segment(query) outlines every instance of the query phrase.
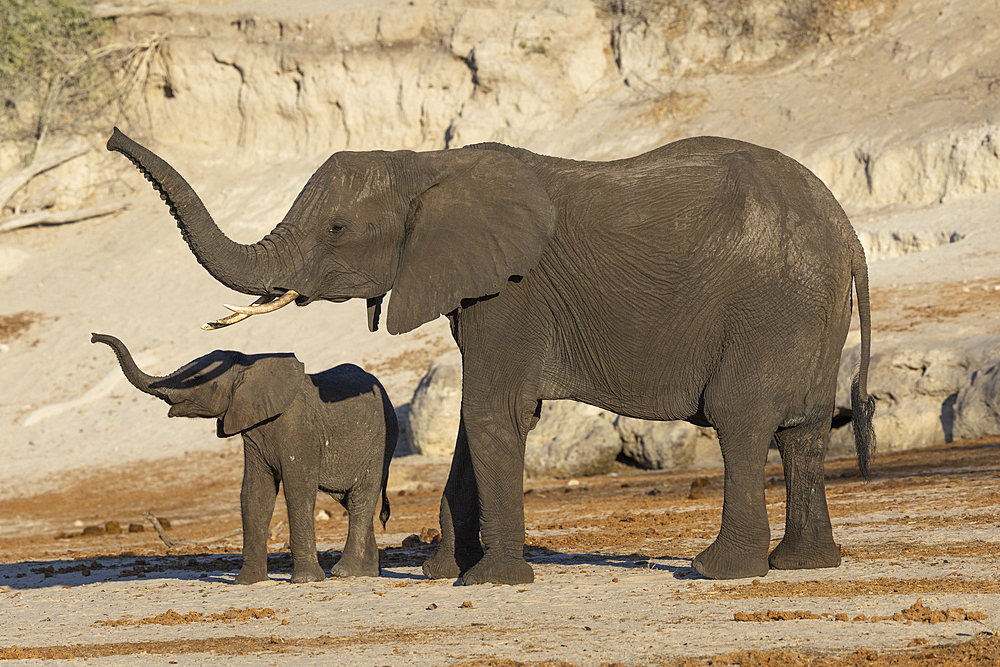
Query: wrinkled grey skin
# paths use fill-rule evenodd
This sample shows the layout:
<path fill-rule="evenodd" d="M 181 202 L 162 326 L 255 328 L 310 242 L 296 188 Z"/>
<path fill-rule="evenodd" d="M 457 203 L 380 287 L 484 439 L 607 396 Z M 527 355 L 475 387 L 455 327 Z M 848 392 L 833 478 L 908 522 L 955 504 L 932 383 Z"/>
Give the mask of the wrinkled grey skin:
<path fill-rule="evenodd" d="M 342 555 L 331 571 L 331 577 L 379 576 L 380 569 L 372 522 L 381 489 L 382 502 L 380 517 L 383 528 L 391 513 L 385 490 L 391 458 L 396 446 L 398 430 L 394 409 L 377 379 L 356 366 L 347 363 L 316 374 L 305 375 L 303 365 L 291 354 L 246 355 L 235 351 L 214 351 L 163 377 L 148 376 L 138 369 L 125 345 L 111 335 L 93 334 L 91 341 L 105 343 L 114 350 L 125 375 L 136 388 L 170 403 L 169 417 L 217 418 L 219 438 L 241 433 L 244 443 L 245 467 L 240 500 L 244 539 L 242 568 L 235 581 L 240 585 L 267 580 L 267 538 L 279 484 L 283 486 L 287 506 L 293 566 L 292 583 L 325 580 L 325 574 L 318 562 L 314 528 L 314 513 L 317 490 L 322 490 L 338 500 L 349 513 L 348 535 Z"/>
<path fill-rule="evenodd" d="M 256 245 L 235 244 L 220 231 L 192 188 L 166 162 L 116 130 L 107 147 L 127 155 L 165 199 L 196 259 L 219 281 L 245 294 L 275 297 L 295 289 L 299 306 L 318 300 L 368 299 L 370 328 L 376 327 L 382 299 L 391 290 L 385 325 L 391 334 L 404 333 L 445 313 L 463 358 L 462 416 L 455 454 L 441 506 L 442 546 L 423 568 L 428 577 L 463 577 L 463 584 L 532 582 L 534 572 L 522 557 L 524 533 L 522 474 L 526 433 L 536 424 L 542 400 L 573 399 L 636 418 L 686 421 L 716 427 L 725 463 L 724 505 L 719 536 L 692 563 L 697 572 L 714 579 L 762 576 L 770 568 L 834 567 L 840 563 L 825 500 L 823 465 L 833 414 L 838 365 L 853 309 L 852 282 L 856 285 L 862 338 L 861 362 L 851 401 L 859 465 L 866 475 L 875 444 L 866 378 L 870 349 L 868 282 L 864 252 L 848 219 L 828 189 L 804 167 L 774 150 L 711 136 L 683 140 L 633 158 L 607 162 L 582 162 L 548 157 L 494 143 L 438 152 L 337 152 L 314 173 L 280 224 Z M 783 459 L 788 497 L 785 536 L 770 555 L 762 469 L 773 438 Z"/>

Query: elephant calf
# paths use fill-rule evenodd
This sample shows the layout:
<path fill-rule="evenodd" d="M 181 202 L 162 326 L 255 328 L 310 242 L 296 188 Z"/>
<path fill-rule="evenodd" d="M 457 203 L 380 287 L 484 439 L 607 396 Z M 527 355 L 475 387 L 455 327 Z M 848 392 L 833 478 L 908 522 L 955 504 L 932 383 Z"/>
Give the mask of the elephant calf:
<path fill-rule="evenodd" d="M 331 571 L 331 577 L 379 576 L 380 570 L 372 519 L 381 489 L 382 505 L 379 517 L 384 527 L 391 513 L 386 490 L 390 462 L 396 446 L 398 426 L 393 407 L 378 379 L 349 363 L 309 376 L 293 354 L 246 355 L 235 351 L 214 351 L 163 377 L 148 376 L 137 368 L 126 346 L 111 335 L 93 334 L 91 343 L 102 342 L 112 347 L 127 378 L 136 388 L 170 403 L 169 417 L 202 417 L 218 419 L 218 436 L 243 435 L 245 463 L 241 495 L 241 511 L 244 537 L 243 565 L 235 583 L 248 584 L 267 579 L 267 539 L 279 483 L 283 485 L 287 505 L 294 570 L 290 581 L 294 583 L 324 580 L 326 576 L 317 559 L 314 526 L 314 512 L 317 489 L 330 494 L 344 506 L 349 516 L 348 538 L 341 557 Z"/>

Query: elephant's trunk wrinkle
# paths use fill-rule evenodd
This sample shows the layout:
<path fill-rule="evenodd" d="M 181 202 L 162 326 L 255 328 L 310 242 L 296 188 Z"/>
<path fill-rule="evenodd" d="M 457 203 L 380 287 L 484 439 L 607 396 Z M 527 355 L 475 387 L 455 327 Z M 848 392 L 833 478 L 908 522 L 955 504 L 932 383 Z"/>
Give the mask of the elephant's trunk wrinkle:
<path fill-rule="evenodd" d="M 232 241 L 219 228 L 194 190 L 176 170 L 160 157 L 132 140 L 116 128 L 107 145 L 108 150 L 120 152 L 132 162 L 165 201 L 181 232 L 182 236 L 200 264 L 215 278 L 232 289 L 249 294 L 260 295 L 263 277 L 258 268 L 250 263 L 250 251 L 247 246 Z"/>
<path fill-rule="evenodd" d="M 300 244 L 295 242 L 292 230 L 283 224 L 278 226 L 255 246 L 256 260 L 261 266 L 266 266 L 265 272 L 269 279 L 269 285 L 271 289 L 278 288 L 288 290 L 303 286 L 290 284 L 296 274 L 296 267 L 288 267 L 284 258 L 288 256 L 297 255 L 299 259 L 298 267 L 305 266 L 305 258 Z"/>
<path fill-rule="evenodd" d="M 170 376 L 155 376 L 147 374 L 139 369 L 127 348 L 120 340 L 113 336 L 102 334 L 92 333 L 91 343 L 101 342 L 111 347 L 115 354 L 126 378 L 134 387 L 147 394 L 160 398 L 164 397 L 162 392 L 150 388 L 152 384 L 168 379 Z"/>

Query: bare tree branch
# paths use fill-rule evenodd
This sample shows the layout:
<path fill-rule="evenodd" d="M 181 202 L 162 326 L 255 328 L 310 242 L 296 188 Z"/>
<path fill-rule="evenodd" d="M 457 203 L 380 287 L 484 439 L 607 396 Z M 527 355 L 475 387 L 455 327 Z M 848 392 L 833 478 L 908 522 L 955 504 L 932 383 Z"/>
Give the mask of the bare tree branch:
<path fill-rule="evenodd" d="M 54 211 L 47 209 L 28 213 L 12 215 L 5 218 L 0 218 L 0 233 L 2 233 L 29 226 L 41 224 L 63 224 L 81 221 L 87 219 L 111 214 L 127 208 L 128 204 L 120 203 L 114 203 L 93 207 L 60 211 Z"/>
<path fill-rule="evenodd" d="M 189 546 L 204 545 L 223 540 L 236 535 L 242 532 L 242 528 L 237 528 L 211 537 L 196 539 L 173 539 L 167 536 L 162 526 L 159 521 L 152 512 L 147 511 L 142 514 L 153 526 L 156 530 L 161 540 L 164 542 L 168 549 L 181 546 Z"/>
<path fill-rule="evenodd" d="M 127 6 L 111 2 L 101 2 L 94 5 L 93 10 L 94 16 L 101 18 L 114 18 L 122 16 L 163 15 L 169 13 L 169 8 L 166 2 L 149 2 L 141 6 Z"/>
<path fill-rule="evenodd" d="M 0 180 L 0 210 L 8 203 L 15 193 L 27 184 L 34 177 L 89 152 L 89 148 L 76 148 L 67 148 L 47 155 L 40 159 L 37 154 L 30 165 Z"/>

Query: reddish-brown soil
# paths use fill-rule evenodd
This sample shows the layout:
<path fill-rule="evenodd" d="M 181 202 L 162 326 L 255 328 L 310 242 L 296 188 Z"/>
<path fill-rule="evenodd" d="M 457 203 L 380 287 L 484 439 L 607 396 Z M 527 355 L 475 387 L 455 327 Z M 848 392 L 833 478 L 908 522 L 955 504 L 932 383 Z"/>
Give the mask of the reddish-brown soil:
<path fill-rule="evenodd" d="M 896 594 L 1000 595 L 1000 582 L 990 578 L 958 576 L 948 568 L 950 562 L 996 561 L 995 543 L 987 539 L 1000 525 L 1000 498 L 995 488 L 1000 452 L 1000 437 L 879 456 L 876 479 L 866 484 L 848 459 L 827 463 L 827 488 L 831 513 L 840 528 L 894 525 L 914 528 L 905 539 L 868 540 L 843 546 L 844 559 L 887 565 L 903 560 L 941 566 L 940 577 L 898 575 L 851 582 L 821 576 L 800 581 L 723 582 L 683 594 L 684 599 L 745 600 L 792 598 L 837 600 Z M 8 500 L 0 505 L 0 563 L 36 562 L 57 559 L 61 566 L 39 564 L 30 571 L 49 577 L 72 571 L 96 577 L 114 556 L 140 558 L 126 574 L 138 578 L 167 567 L 205 573 L 231 567 L 240 539 L 168 549 L 153 531 L 108 533 L 99 529 L 112 520 L 123 526 L 143 523 L 142 512 L 149 510 L 171 522 L 170 536 L 189 539 L 213 536 L 239 527 L 240 457 L 232 452 L 112 469 L 66 481 L 61 490 Z M 722 471 L 644 472 L 623 465 L 615 473 L 568 484 L 563 480 L 528 480 L 524 491 L 528 560 L 538 562 L 556 555 L 573 564 L 598 562 L 612 554 L 641 566 L 645 559 L 691 558 L 717 533 L 721 515 Z M 27 647 L 0 646 L 0 659 L 94 657 L 135 653 L 170 654 L 209 652 L 224 654 L 283 652 L 334 645 L 432 642 L 450 629 L 430 626 L 418 631 L 385 627 L 377 633 L 367 630 L 348 635 L 289 639 L 239 636 L 130 643 L 73 644 Z M 664 659 L 663 665 L 738 665 L 799 666 L 1000 664 L 1000 639 L 987 632 L 964 642 L 926 647 L 917 639 L 909 652 L 880 654 L 867 648 L 837 656 L 810 655 L 794 651 L 746 651 L 705 658 Z M 417 475 L 426 482 L 417 489 L 391 492 L 393 535 L 419 535 L 402 548 L 399 541 L 385 545 L 382 567 L 417 566 L 431 553 L 445 466 L 429 465 Z M 762 622 L 817 618 L 830 623 L 940 623 L 985 619 L 985 613 L 951 607 L 930 607 L 920 600 L 887 616 L 846 615 L 791 608 L 739 612 L 735 620 Z M 133 626 L 238 621 L 245 617 L 283 619 L 279 609 L 248 607 L 213 615 L 173 611 L 144 618 L 111 619 L 103 625 Z M 333 518 L 316 522 L 318 541 L 340 544 L 346 535 L 346 518 L 340 506 L 322 495 L 317 505 Z M 958 522 L 981 527 L 980 537 L 943 543 L 920 540 L 920 528 L 938 528 Z M 766 467 L 766 493 L 772 525 L 783 522 L 784 486 L 780 465 Z M 877 516 L 896 502 L 900 494 L 913 494 L 915 499 L 901 516 Z M 449 662 L 455 665 L 569 665 L 558 661 L 526 663 L 498 659 L 493 661 Z M 286 549 L 271 558 L 271 573 L 291 570 L 291 560 Z M 280 499 L 273 524 L 286 517 Z M 334 557 L 325 553 L 322 564 L 329 569 Z M 94 536 L 83 535 L 86 526 L 96 527 Z M 410 585 L 387 580 L 383 587 Z"/>

